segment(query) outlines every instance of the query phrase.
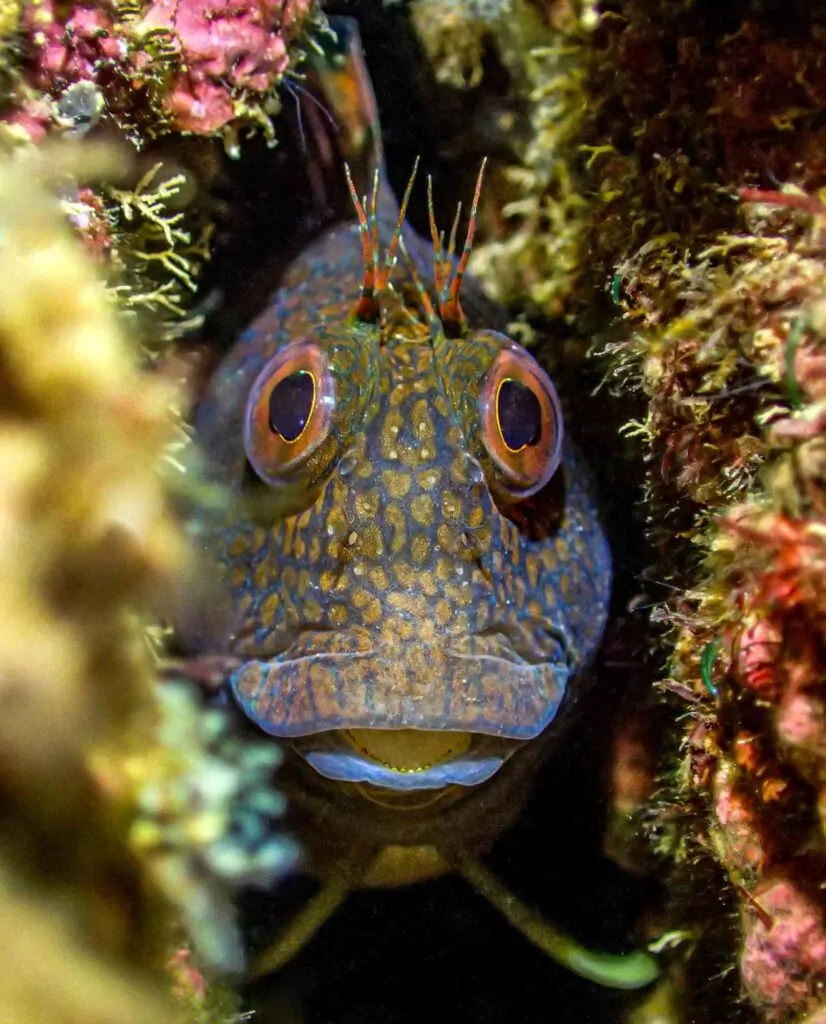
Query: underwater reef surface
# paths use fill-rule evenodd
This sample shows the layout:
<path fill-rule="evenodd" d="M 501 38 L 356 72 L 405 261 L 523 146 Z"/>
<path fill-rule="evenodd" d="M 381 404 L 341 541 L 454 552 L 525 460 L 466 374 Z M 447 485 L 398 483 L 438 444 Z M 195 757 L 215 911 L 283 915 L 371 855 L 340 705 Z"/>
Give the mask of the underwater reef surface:
<path fill-rule="evenodd" d="M 210 256 L 220 205 L 210 193 L 223 152 L 238 158 L 241 140 L 258 133 L 272 146 L 276 141 L 273 120 L 281 108 L 281 91 L 296 89 L 307 42 L 324 30 L 324 19 L 314 0 L 160 0 L 151 4 L 130 0 L 100 0 L 90 3 L 60 3 L 52 0 L 5 3 L 0 11 L 0 141 L 5 149 L 19 150 L 61 137 L 65 141 L 104 140 L 119 147 L 129 159 L 121 180 L 65 189 L 62 198 L 70 221 L 101 267 L 124 310 L 151 322 L 154 348 L 160 347 L 164 335 L 189 328 L 199 275 Z"/>
<path fill-rule="evenodd" d="M 413 977 L 420 992 L 458 956 L 452 1003 L 410 999 L 410 1013 L 474 1020 L 529 1019 L 537 999 L 561 1020 L 809 1022 L 826 1018 L 826 693 L 826 536 L 824 518 L 826 167 L 826 11 L 821 3 L 522 0 L 414 0 L 408 5 L 346 5 L 362 22 L 395 181 L 403 184 L 416 151 L 434 168 L 437 203 L 449 210 L 488 153 L 491 161 L 473 269 L 513 315 L 514 331 L 565 383 L 563 399 L 604 484 L 620 576 L 604 708 L 590 703 L 568 759 L 551 762 L 524 820 L 496 856 L 600 942 L 636 915 L 669 959 L 668 979 L 639 1006 L 595 998 L 490 925 L 480 929 L 466 898 L 446 881 L 429 892 L 363 898 L 290 976 L 272 1019 L 407 1020 L 388 981 Z M 189 571 L 185 542 L 169 509 L 169 491 L 193 493 L 173 469 L 186 448 L 185 399 L 140 368 L 207 322 L 216 304 L 227 325 L 239 320 L 249 264 L 295 245 L 291 186 L 303 139 L 277 112 L 323 16 L 313 3 L 0 3 L 0 143 L 8 155 L 0 168 L 0 359 L 4 367 L 0 433 L 5 479 L 0 520 L 6 533 L 0 648 L 4 697 L 0 791 L 13 829 L 2 830 L 0 926 L 14 955 L 0 967 L 0 1001 L 16 1021 L 231 1021 L 243 1013 L 236 997 L 211 983 L 210 969 L 236 966 L 242 949 L 231 906 L 237 887 L 276 879 L 295 854 L 274 827 L 282 806 L 268 783 L 276 757 L 241 740 L 189 690 L 157 686 L 159 595 Z M 557 840 L 599 795 L 586 774 L 596 760 L 613 799 L 575 835 Z M 414 970 L 425 938 L 405 921 L 425 904 L 444 932 Z M 656 894 L 647 900 L 599 855 L 600 845 Z M 82 151 L 100 141 L 121 155 L 84 166 Z M 263 203 L 273 205 L 271 241 L 252 235 Z M 300 230 L 318 227 L 324 212 L 310 210 Z M 160 965 L 171 960 L 177 1005 Z M 68 222 L 87 254 L 80 258 L 62 222 Z"/>
<path fill-rule="evenodd" d="M 195 290 L 186 213 L 168 205 L 189 180 L 153 155 L 147 171 L 138 155 L 152 136 L 179 130 L 163 112 L 166 101 L 195 82 L 225 82 L 221 66 L 174 75 L 175 53 L 166 52 L 169 93 L 157 94 L 133 76 L 146 67 L 147 38 L 172 45 L 172 33 L 152 25 L 141 35 L 127 6 L 34 4 L 10 5 L 3 10 L 3 117 L 0 197 L 2 285 L 0 439 L 3 450 L 4 595 L 0 658 L 4 709 L 2 769 L 2 925 L 9 954 L 0 973 L 2 1017 L 11 1020 L 231 1022 L 242 1018 L 236 997 L 213 977 L 242 969 L 244 954 L 231 896 L 239 886 L 271 885 L 295 861 L 295 849 L 274 827 L 284 808 L 271 776 L 281 756 L 272 746 L 237 739 L 224 712 L 206 709 L 193 689 L 159 680 L 164 630 L 157 624 L 172 611 L 170 596 L 192 579 L 194 561 L 170 497 L 191 485 L 179 460 L 188 446 L 181 390 L 166 376 L 146 370 L 171 339 L 163 317 L 136 318 L 140 309 L 181 321 L 185 293 Z M 273 82 L 287 67 L 282 43 L 267 34 L 272 77 L 247 83 L 253 96 L 271 103 Z M 240 83 L 232 79 L 235 117 L 246 118 Z M 263 9 L 250 15 L 261 33 Z M 201 47 L 204 32 L 187 41 Z"/>
<path fill-rule="evenodd" d="M 0 790 L 4 814 L 0 841 L 3 881 L 0 915 L 6 953 L 0 975 L 3 1014 L 8 1020 L 171 1021 L 173 1009 L 156 965 L 166 916 L 142 890 L 141 874 L 119 819 L 127 802 L 122 760 L 111 759 L 114 737 L 140 739 L 136 724 L 141 702 L 149 702 L 150 657 L 131 599 L 141 602 L 181 564 L 181 536 L 168 514 L 152 467 L 167 430 L 166 403 L 153 384 L 141 380 L 96 277 L 78 254 L 54 200 L 32 182 L 31 170 L 4 162 L 0 174 L 2 297 L 0 356 L 3 368 L 0 433 L 2 451 L 3 599 L 0 651 L 3 709 Z"/>
<path fill-rule="evenodd" d="M 235 740 L 224 712 L 204 709 L 192 690 L 158 681 L 158 617 L 168 611 L 167 595 L 193 558 L 172 510 L 164 465 L 179 445 L 178 394 L 163 378 L 142 368 L 137 342 L 126 333 L 92 261 L 80 248 L 49 185 L 70 176 L 95 179 L 115 172 L 119 160 L 109 151 L 56 148 L 49 150 L 49 172 L 31 160 L 0 161 L 0 363 L 3 369 L 0 428 L 4 484 L 0 512 L 4 541 L 0 643 L 1 746 L 0 921 L 6 953 L 0 972 L 2 1018 L 20 1024 L 47 1019 L 83 1022 L 227 1022 L 237 1018 L 236 998 L 219 986 L 207 987 L 205 975 L 239 970 L 243 955 L 230 896 L 239 885 L 269 885 L 294 862 L 294 848 L 272 827 L 284 806 L 270 779 L 280 755 L 271 746 Z"/>
<path fill-rule="evenodd" d="M 628 493 L 646 515 L 649 551 L 637 605 L 649 608 L 649 664 L 661 666 L 658 687 L 674 716 L 658 779 L 637 787 L 638 814 L 667 870 L 674 923 L 684 940 L 683 965 L 674 968 L 689 1019 L 707 1019 L 814 1020 L 826 1011 L 826 850 L 824 846 L 824 482 L 823 463 L 824 213 L 824 8 L 822 4 L 619 2 L 504 6 L 489 42 L 510 69 L 518 21 L 533 43 L 521 56 L 521 83 L 530 125 L 511 166 L 499 167 L 499 229 L 474 259 L 489 288 L 542 328 L 550 359 L 591 358 L 604 368 L 601 393 L 641 403 L 624 431 L 648 465 L 641 493 Z M 703 950 L 726 941 L 713 931 L 736 908 L 736 933 L 729 937 L 730 966 L 721 985 L 697 968 Z M 730 1003 L 704 1003 L 704 994 L 727 989 Z M 463 8 L 482 30 L 488 21 Z M 419 17 L 426 33 L 439 20 Z"/>

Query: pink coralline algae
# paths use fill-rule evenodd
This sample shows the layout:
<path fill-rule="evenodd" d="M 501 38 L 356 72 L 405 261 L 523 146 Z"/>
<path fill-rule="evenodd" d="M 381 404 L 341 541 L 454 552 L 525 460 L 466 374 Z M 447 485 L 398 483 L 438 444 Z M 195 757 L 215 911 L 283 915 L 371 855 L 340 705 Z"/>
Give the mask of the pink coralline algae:
<path fill-rule="evenodd" d="M 109 256 L 113 245 L 113 240 L 110 226 L 107 222 L 105 207 L 102 198 L 90 188 L 80 188 L 72 200 L 63 202 L 69 221 L 77 231 L 80 238 L 89 253 L 94 257 L 102 260 Z"/>
<path fill-rule="evenodd" d="M 714 807 L 718 826 L 713 831 L 719 857 L 726 867 L 741 877 L 753 877 L 758 875 L 764 865 L 767 854 L 764 840 L 757 826 L 757 814 L 755 805 L 738 784 L 739 775 L 733 764 L 724 761 L 718 768 L 714 783 Z"/>
<path fill-rule="evenodd" d="M 787 671 L 788 683 L 777 710 L 776 729 L 779 742 L 786 756 L 795 763 L 800 772 L 818 785 L 826 776 L 826 710 L 821 679 L 811 674 L 811 666 L 814 662 L 814 651 L 808 650 L 804 640 L 802 645 L 804 657 L 790 665 Z"/>
<path fill-rule="evenodd" d="M 115 32 L 115 5 L 111 3 L 72 6 L 67 17 L 59 18 L 54 0 L 33 0 L 24 6 L 22 27 L 28 31 L 32 46 L 33 84 L 42 89 L 55 91 L 79 81 L 93 81 L 126 60 L 128 53 L 127 39 Z"/>
<path fill-rule="evenodd" d="M 744 986 L 754 1003 L 765 1010 L 770 1021 L 786 1019 L 789 1010 L 820 1009 L 824 986 L 826 957 L 826 935 L 820 910 L 788 879 L 780 878 L 755 893 L 756 904 L 744 909 L 744 946 L 741 957 L 741 969 Z"/>
<path fill-rule="evenodd" d="M 15 109 L 3 118 L 3 122 L 23 132 L 25 137 L 36 143 L 43 142 L 53 121 L 53 112 L 52 105 L 46 100 L 35 97 L 30 97 L 21 101 Z"/>
<path fill-rule="evenodd" d="M 273 112 L 274 90 L 295 59 L 293 48 L 314 13 L 314 0 L 159 0 L 142 6 L 140 13 L 127 14 L 112 0 L 83 4 L 60 4 L 52 0 L 31 0 L 20 22 L 27 41 L 23 78 L 26 86 L 55 99 L 66 89 L 80 82 L 92 82 L 105 96 L 108 113 L 127 124 L 144 124 L 150 135 L 166 130 L 213 136 L 235 121 L 268 127 L 268 115 Z M 22 124 L 18 111 L 11 111 L 5 119 Z M 38 141 L 41 134 L 39 121 L 30 134 Z"/>
<path fill-rule="evenodd" d="M 124 303 L 176 318 L 182 317 L 196 289 L 195 278 L 209 251 L 215 207 L 193 199 L 206 194 L 212 182 L 207 149 L 239 156 L 243 135 L 261 132 L 270 144 L 276 140 L 272 116 L 279 111 L 278 89 L 285 75 L 294 72 L 303 59 L 311 34 L 325 31 L 326 21 L 316 0 L 26 0 L 7 16 L 5 61 L 8 72 L 0 87 L 0 134 L 8 145 L 43 144 L 53 137 L 114 143 L 124 157 L 125 188 L 115 188 L 109 183 L 93 191 L 63 183 L 61 195 L 68 219 L 115 285 Z M 191 161 L 175 155 L 181 133 L 214 139 Z M 153 167 L 150 154 L 157 139 L 166 138 Z M 148 159 L 132 160 L 140 151 Z"/>
<path fill-rule="evenodd" d="M 738 677 L 744 686 L 763 696 L 770 697 L 775 695 L 779 686 L 778 679 L 777 662 L 781 651 L 782 631 L 772 619 L 759 618 L 745 624 L 736 636 L 733 646 Z"/>
<path fill-rule="evenodd" d="M 308 13 L 309 0 L 159 0 L 149 6 L 139 25 L 139 31 L 166 30 L 177 40 L 184 61 L 162 103 L 176 130 L 210 135 L 221 129 L 236 116 L 238 106 L 252 93 L 262 98 L 277 84 L 289 65 L 288 44 Z"/>

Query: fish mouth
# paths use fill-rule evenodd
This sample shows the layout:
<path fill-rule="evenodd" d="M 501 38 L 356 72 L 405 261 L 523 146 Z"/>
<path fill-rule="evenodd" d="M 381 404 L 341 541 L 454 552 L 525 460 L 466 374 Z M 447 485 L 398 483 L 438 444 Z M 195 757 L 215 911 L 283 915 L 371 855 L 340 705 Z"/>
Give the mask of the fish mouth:
<path fill-rule="evenodd" d="M 472 787 L 487 781 L 522 743 L 473 734 L 450 731 L 403 729 L 345 729 L 306 737 L 292 742 L 293 746 L 318 773 L 332 780 L 365 784 L 399 792 L 441 789 L 450 786 Z"/>
<path fill-rule="evenodd" d="M 318 773 L 331 779 L 408 792 L 452 786 L 476 786 L 488 780 L 523 743 L 540 735 L 555 717 L 565 694 L 570 671 L 565 641 L 550 634 L 542 662 L 533 662 L 518 654 L 503 636 L 472 636 L 449 647 L 413 642 L 390 648 L 355 643 L 347 636 L 316 633 L 311 639 L 303 635 L 299 644 L 267 660 L 250 660 L 231 674 L 230 683 L 235 700 L 247 716 L 268 734 L 289 742 Z"/>

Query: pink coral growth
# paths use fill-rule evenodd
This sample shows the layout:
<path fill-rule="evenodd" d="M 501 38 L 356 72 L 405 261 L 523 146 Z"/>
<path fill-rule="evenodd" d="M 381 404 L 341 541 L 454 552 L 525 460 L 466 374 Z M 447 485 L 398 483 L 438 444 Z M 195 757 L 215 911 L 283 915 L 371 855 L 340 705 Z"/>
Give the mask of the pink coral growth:
<path fill-rule="evenodd" d="M 826 979 L 826 932 L 821 911 L 790 880 L 781 877 L 767 884 L 754 894 L 761 912 L 747 904 L 744 909 L 744 943 L 741 959 L 741 970 L 744 985 L 751 999 L 767 1013 L 770 1020 L 781 1020 L 813 1009 Z"/>
<path fill-rule="evenodd" d="M 786 690 L 777 712 L 776 729 L 778 738 L 788 757 L 794 761 L 801 773 L 816 783 L 826 776 L 826 705 L 824 701 L 822 669 L 818 662 L 815 644 L 807 637 L 798 637 L 796 655 L 787 659 L 786 678 Z"/>
<path fill-rule="evenodd" d="M 77 82 L 91 82 L 103 91 L 109 113 L 130 123 L 153 114 L 169 129 L 211 136 L 236 119 L 265 123 L 269 96 L 291 64 L 290 45 L 300 36 L 315 0 L 157 0 L 147 5 L 141 18 L 122 18 L 113 0 L 82 4 L 61 4 L 53 0 L 35 0 L 25 5 L 21 24 L 28 41 L 25 76 L 26 86 L 55 97 Z M 21 124 L 39 141 L 44 127 L 13 110 L 7 119 Z"/>
<path fill-rule="evenodd" d="M 114 243 L 110 226 L 107 221 L 105 208 L 102 198 L 90 188 L 80 188 L 72 201 L 64 201 L 69 222 L 77 231 L 82 242 L 90 254 L 97 259 L 105 259 L 110 253 Z"/>
<path fill-rule="evenodd" d="M 717 821 L 720 827 L 716 837 L 719 857 L 728 870 L 736 877 L 741 878 L 761 872 L 767 856 L 764 837 L 759 833 L 757 809 L 753 800 L 749 798 L 738 783 L 739 775 L 734 765 L 722 760 L 714 779 L 714 808 Z"/>
<path fill-rule="evenodd" d="M 769 618 L 759 618 L 742 626 L 734 641 L 735 661 L 738 677 L 743 685 L 764 697 L 775 697 L 779 685 L 777 663 L 781 653 L 782 631 L 776 622 Z"/>
<path fill-rule="evenodd" d="M 207 992 L 207 986 L 203 975 L 197 966 L 193 963 L 191 950 L 185 947 L 177 950 L 168 961 L 166 967 L 172 978 L 173 984 L 173 991 L 178 998 L 192 1002 L 197 1006 L 201 1006 L 205 1003 Z"/>
<path fill-rule="evenodd" d="M 27 97 L 8 115 L 2 119 L 7 124 L 14 126 L 25 133 L 31 141 L 38 143 L 44 141 L 53 118 L 52 106 L 48 101 L 38 97 Z"/>
<path fill-rule="evenodd" d="M 744 589 L 753 607 L 781 610 L 786 617 L 794 610 L 819 615 L 819 609 L 826 608 L 826 538 L 821 530 L 803 521 L 772 513 L 754 516 L 746 509 L 735 509 L 723 523 L 724 527 L 752 545 L 755 564 L 760 569 Z"/>
<path fill-rule="evenodd" d="M 140 30 L 166 29 L 177 39 L 183 61 L 182 68 L 176 75 L 162 104 L 178 130 L 206 134 L 219 130 L 235 117 L 235 101 L 245 93 L 265 94 L 277 83 L 288 67 L 287 42 L 309 8 L 309 0 L 157 0 L 148 9 L 141 22 Z"/>
<path fill-rule="evenodd" d="M 80 4 L 72 6 L 67 17 L 63 19 L 58 16 L 57 5 L 51 0 L 34 0 L 24 6 L 22 25 L 28 31 L 32 46 L 33 84 L 43 89 L 58 90 L 76 82 L 95 80 L 103 70 L 126 60 L 128 47 L 125 39 L 114 30 L 115 9 L 112 3 L 104 2 L 86 5 Z"/>

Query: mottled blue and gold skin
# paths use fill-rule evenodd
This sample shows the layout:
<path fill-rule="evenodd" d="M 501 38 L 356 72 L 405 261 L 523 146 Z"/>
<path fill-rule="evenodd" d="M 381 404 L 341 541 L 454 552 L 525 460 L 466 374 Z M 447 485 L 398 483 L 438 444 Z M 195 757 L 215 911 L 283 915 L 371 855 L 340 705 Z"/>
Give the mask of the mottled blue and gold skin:
<path fill-rule="evenodd" d="M 368 796 L 482 787 L 516 751 L 552 730 L 560 707 L 595 654 L 606 621 L 611 579 L 610 556 L 583 464 L 567 440 L 551 482 L 524 499 L 512 497 L 486 437 L 485 397 L 502 361 L 535 367 L 530 356 L 497 328 L 499 318 L 468 280 L 461 291 L 467 322 L 458 336 L 449 338 L 425 316 L 409 269 L 400 261 L 382 300 L 384 322 L 365 322 L 354 315 L 365 272 L 358 223 L 344 223 L 329 230 L 292 264 L 266 312 L 242 335 L 215 374 L 196 417 L 197 437 L 209 461 L 209 472 L 239 499 L 224 517 L 205 526 L 205 543 L 222 568 L 231 608 L 228 631 L 205 646 L 242 662 L 229 681 L 238 706 L 266 732 L 289 742 L 317 773 Z M 320 441 L 303 461 L 263 480 L 250 463 L 258 428 L 250 425 L 249 399 L 265 366 L 282 357 L 300 367 L 310 357 L 319 378 Z M 428 290 L 434 278 L 421 241 L 405 226 L 406 244 Z M 376 215 L 382 250 L 391 242 L 397 208 L 385 198 Z"/>

